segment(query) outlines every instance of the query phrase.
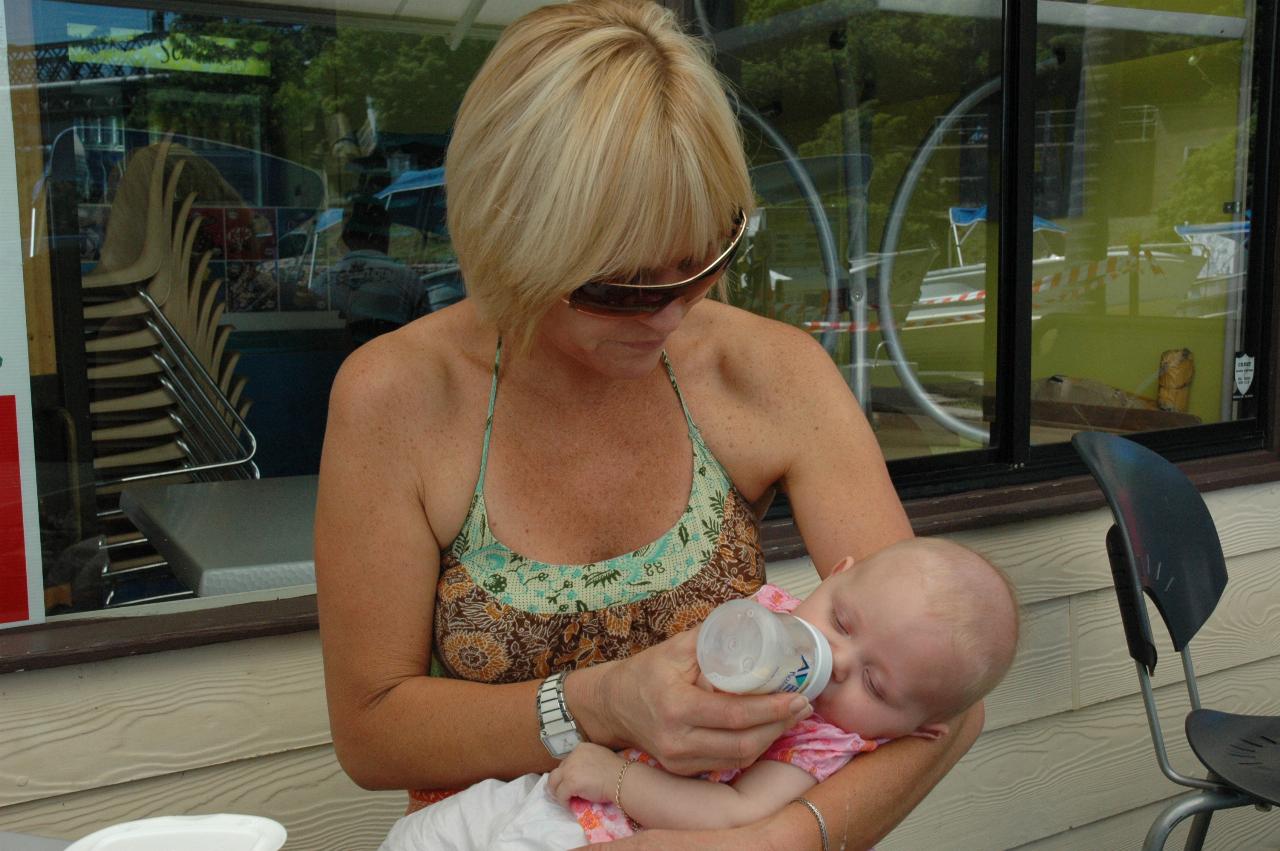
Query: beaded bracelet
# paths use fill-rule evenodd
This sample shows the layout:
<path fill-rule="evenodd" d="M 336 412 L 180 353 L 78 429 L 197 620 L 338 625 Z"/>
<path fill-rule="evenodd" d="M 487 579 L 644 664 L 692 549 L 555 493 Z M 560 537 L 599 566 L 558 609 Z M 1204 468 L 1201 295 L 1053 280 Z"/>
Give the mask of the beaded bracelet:
<path fill-rule="evenodd" d="M 618 809 L 625 816 L 628 826 L 634 831 L 639 831 L 641 827 L 626 811 L 621 802 L 621 791 L 624 778 L 627 771 L 635 762 L 635 760 L 626 760 L 618 773 L 615 790 L 614 802 Z"/>
<path fill-rule="evenodd" d="M 830 851 L 829 836 L 825 820 L 821 812 L 813 802 L 804 797 L 797 797 L 791 802 L 801 804 L 807 808 L 813 815 L 816 819 L 820 834 L 822 851 Z"/>

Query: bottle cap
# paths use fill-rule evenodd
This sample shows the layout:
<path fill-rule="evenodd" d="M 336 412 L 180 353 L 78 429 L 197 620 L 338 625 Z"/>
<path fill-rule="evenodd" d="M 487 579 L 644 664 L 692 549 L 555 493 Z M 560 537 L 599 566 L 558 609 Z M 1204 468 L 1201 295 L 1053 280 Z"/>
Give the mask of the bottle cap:
<path fill-rule="evenodd" d="M 812 701 L 819 696 L 830 682 L 833 665 L 833 654 L 829 642 L 824 634 L 811 624 L 797 616 L 795 620 L 804 626 L 813 638 L 813 656 L 811 673 L 797 691 Z"/>

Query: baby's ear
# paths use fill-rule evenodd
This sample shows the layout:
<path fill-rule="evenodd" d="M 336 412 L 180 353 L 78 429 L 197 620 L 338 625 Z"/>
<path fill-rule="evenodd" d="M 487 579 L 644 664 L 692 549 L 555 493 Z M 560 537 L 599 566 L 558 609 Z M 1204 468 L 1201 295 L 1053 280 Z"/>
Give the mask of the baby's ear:
<path fill-rule="evenodd" d="M 929 723 L 921 726 L 910 734 L 912 736 L 930 740 L 937 740 L 942 738 L 948 733 L 949 729 L 947 723 Z"/>
<path fill-rule="evenodd" d="M 853 556 L 846 556 L 831 569 L 830 575 L 835 575 L 845 571 L 853 567 L 855 563 Z"/>

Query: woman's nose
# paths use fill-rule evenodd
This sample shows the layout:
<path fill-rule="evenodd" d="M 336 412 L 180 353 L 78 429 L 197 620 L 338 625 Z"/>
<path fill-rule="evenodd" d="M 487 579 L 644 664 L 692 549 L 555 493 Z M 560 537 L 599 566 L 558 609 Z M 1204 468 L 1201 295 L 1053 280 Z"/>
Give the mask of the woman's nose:
<path fill-rule="evenodd" d="M 679 325 L 688 311 L 689 307 L 683 300 L 678 298 L 657 312 L 638 320 L 654 331 L 664 336 L 673 332 Z"/>

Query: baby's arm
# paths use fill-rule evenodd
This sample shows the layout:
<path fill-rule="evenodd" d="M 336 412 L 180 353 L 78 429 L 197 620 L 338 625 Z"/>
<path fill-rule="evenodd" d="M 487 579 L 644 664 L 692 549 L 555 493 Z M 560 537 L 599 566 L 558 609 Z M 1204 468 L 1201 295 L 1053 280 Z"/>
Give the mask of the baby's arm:
<path fill-rule="evenodd" d="M 771 814 L 815 785 L 815 779 L 804 770 L 789 764 L 770 760 L 761 760 L 743 772 L 731 785 L 695 778 L 681 777 L 639 762 L 627 769 L 621 789 L 621 801 L 626 814 L 646 828 L 689 829 L 711 829 L 749 824 Z M 617 788 L 617 778 L 625 763 L 622 757 L 598 746 L 580 745 L 552 774 L 550 785 L 559 800 L 566 804 L 574 796 L 596 801 L 612 802 Z"/>

